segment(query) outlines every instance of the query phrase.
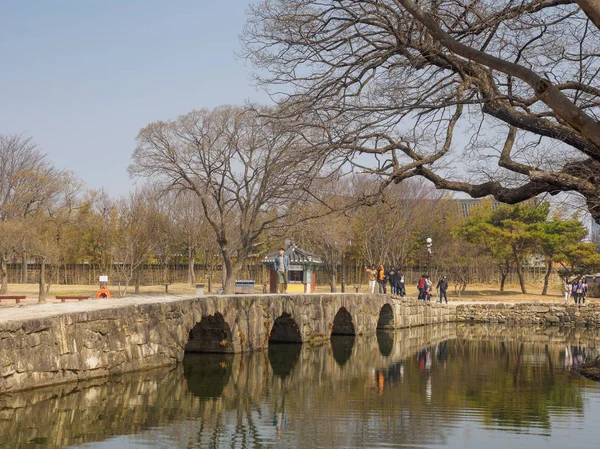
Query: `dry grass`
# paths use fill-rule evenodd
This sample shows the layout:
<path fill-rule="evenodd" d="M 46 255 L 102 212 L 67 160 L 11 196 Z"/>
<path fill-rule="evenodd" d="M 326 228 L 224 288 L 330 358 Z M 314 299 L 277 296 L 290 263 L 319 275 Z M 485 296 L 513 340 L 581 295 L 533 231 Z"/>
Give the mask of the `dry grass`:
<path fill-rule="evenodd" d="M 531 293 L 522 294 L 519 287 L 515 285 L 506 286 L 505 291 L 500 293 L 497 285 L 469 285 L 467 290 L 458 296 L 451 287 L 449 291 L 449 299 L 454 302 L 527 302 L 531 301 L 558 302 L 563 300 L 562 292 L 555 287 L 550 289 L 549 294 L 545 296 L 540 295 L 541 286 L 536 284 L 527 286 Z M 81 285 L 52 285 L 47 298 L 47 302 L 61 302 L 53 297 L 57 295 L 85 295 L 94 296 L 99 286 Z M 24 295 L 28 297 L 21 303 L 30 304 L 37 303 L 38 289 L 37 284 L 9 284 L 8 295 Z M 168 294 L 181 295 L 195 295 L 195 287 L 188 284 L 181 283 L 169 285 Z M 165 291 L 164 285 L 141 286 L 140 294 L 145 296 L 164 295 Z M 408 296 L 417 297 L 417 287 L 410 285 L 407 292 Z M 329 292 L 329 285 L 319 285 L 316 292 Z M 113 297 L 118 297 L 118 286 L 109 286 Z M 3 300 L 0 305 L 5 306 L 16 305 L 13 301 Z M 363 294 L 368 291 L 368 285 L 362 285 L 359 290 Z M 258 285 L 255 289 L 255 293 L 262 293 L 262 286 Z M 128 296 L 133 296 L 133 286 L 128 288 Z M 353 286 L 346 286 L 346 292 L 354 292 Z M 215 284 L 212 289 L 213 294 L 221 285 Z M 338 292 L 341 290 L 338 284 Z"/>

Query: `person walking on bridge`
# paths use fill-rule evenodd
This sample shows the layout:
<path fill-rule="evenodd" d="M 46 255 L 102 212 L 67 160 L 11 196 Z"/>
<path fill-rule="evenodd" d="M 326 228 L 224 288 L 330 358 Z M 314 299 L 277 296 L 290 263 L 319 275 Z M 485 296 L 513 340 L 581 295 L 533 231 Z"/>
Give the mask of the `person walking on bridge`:
<path fill-rule="evenodd" d="M 379 285 L 379 293 L 387 294 L 386 293 L 386 285 L 387 283 L 386 278 L 386 274 L 385 269 L 383 265 L 380 265 L 377 271 L 377 281 Z"/>
<path fill-rule="evenodd" d="M 288 280 L 288 274 L 290 262 L 289 256 L 285 255 L 285 251 L 282 247 L 279 250 L 279 255 L 275 257 L 274 264 L 274 269 L 277 274 L 278 285 L 277 289 L 279 293 L 287 294 Z"/>
<path fill-rule="evenodd" d="M 435 301 L 440 303 L 442 303 L 442 296 L 445 300 L 446 304 L 448 304 L 447 293 L 448 284 L 446 276 L 444 275 L 439 281 L 436 287 L 436 292 L 440 291 L 439 292 L 439 301 Z"/>
<path fill-rule="evenodd" d="M 375 265 L 372 265 L 370 269 L 366 266 L 365 267 L 365 272 L 366 270 L 368 276 L 369 290 L 370 293 L 373 294 L 375 293 L 375 288 L 377 281 L 377 271 Z"/>

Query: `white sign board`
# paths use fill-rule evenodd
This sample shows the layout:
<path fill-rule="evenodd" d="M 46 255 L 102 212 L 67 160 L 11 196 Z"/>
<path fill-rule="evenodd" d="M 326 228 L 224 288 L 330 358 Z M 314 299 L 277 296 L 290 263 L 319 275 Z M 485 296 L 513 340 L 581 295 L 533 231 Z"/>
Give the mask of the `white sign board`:
<path fill-rule="evenodd" d="M 108 276 L 104 275 L 105 276 L 99 276 L 99 282 L 108 282 Z"/>

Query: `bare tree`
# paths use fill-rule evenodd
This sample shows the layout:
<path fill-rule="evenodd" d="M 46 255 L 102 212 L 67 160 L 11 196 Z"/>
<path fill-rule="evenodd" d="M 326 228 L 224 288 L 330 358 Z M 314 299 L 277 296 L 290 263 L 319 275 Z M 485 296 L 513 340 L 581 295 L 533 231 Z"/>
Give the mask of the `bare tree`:
<path fill-rule="evenodd" d="M 134 163 L 130 168 L 131 175 L 152 177 L 154 182 L 161 182 L 165 190 L 190 190 L 196 195 L 219 245 L 225 268 L 224 292 L 232 293 L 236 274 L 243 266 L 263 233 L 269 229 L 280 226 L 295 204 L 308 200 L 312 184 L 322 175 L 324 159 L 304 145 L 302 135 L 287 132 L 265 116 L 267 112 L 235 107 L 221 107 L 211 111 L 206 110 L 194 111 L 170 122 L 155 122 L 140 131 L 137 139 L 138 145 L 133 155 Z"/>
<path fill-rule="evenodd" d="M 27 218 L 36 214 L 49 203 L 59 190 L 62 173 L 54 168 L 46 159 L 46 155 L 35 145 L 31 139 L 18 135 L 9 136 L 0 135 L 0 221 L 5 223 L 11 221 L 24 225 Z M 26 263 L 27 244 L 25 237 L 31 234 L 27 232 L 27 227 L 21 227 L 23 231 L 14 233 L 9 245 L 5 244 L 0 247 L 0 273 L 1 279 L 0 294 L 7 292 L 7 275 L 6 264 L 12 251 L 21 253 L 23 264 L 23 281 L 27 282 Z"/>
<path fill-rule="evenodd" d="M 436 227 L 442 226 L 442 220 L 447 214 L 449 206 L 445 200 L 446 193 L 437 192 L 433 187 L 422 180 L 411 180 L 408 182 L 392 186 L 388 190 L 382 193 L 379 202 L 371 206 L 362 207 L 353 218 L 353 225 L 358 252 L 367 264 L 382 264 L 405 267 L 411 258 L 415 256 L 422 247 L 426 237 L 436 237 Z M 373 184 L 373 180 L 368 183 Z"/>
<path fill-rule="evenodd" d="M 214 238 L 211 238 L 211 230 L 209 225 L 204 216 L 201 206 L 192 192 L 188 191 L 184 191 L 179 194 L 169 196 L 173 205 L 172 212 L 172 217 L 176 232 L 176 238 L 183 251 L 187 253 L 188 265 L 188 282 L 192 285 L 196 284 L 196 273 L 194 268 L 198 257 L 203 250 L 213 254 L 218 254 L 218 247 L 215 247 L 216 243 Z"/>
<path fill-rule="evenodd" d="M 324 150 L 383 177 L 385 184 L 421 175 L 434 183 L 438 188 L 463 191 L 476 198 L 491 195 L 505 203 L 516 203 L 543 193 L 574 191 L 583 196 L 594 219 L 600 223 L 600 87 L 599 83 L 600 3 L 588 0 L 466 1 L 457 0 L 417 2 L 406 0 L 264 0 L 249 7 L 249 17 L 243 37 L 246 52 L 259 70 L 258 80 L 275 94 L 297 126 L 310 126 L 320 131 L 319 143 Z M 376 156 L 368 162 L 355 155 L 364 153 Z"/>
<path fill-rule="evenodd" d="M 135 292 L 139 294 L 140 278 L 141 270 L 152 254 L 154 241 L 154 230 L 155 222 L 152 211 L 146 201 L 146 195 L 143 190 L 139 190 L 118 201 L 118 217 L 115 226 L 115 237 L 112 241 L 111 252 L 114 268 L 118 277 L 120 298 L 125 296 L 131 281 L 135 280 Z"/>

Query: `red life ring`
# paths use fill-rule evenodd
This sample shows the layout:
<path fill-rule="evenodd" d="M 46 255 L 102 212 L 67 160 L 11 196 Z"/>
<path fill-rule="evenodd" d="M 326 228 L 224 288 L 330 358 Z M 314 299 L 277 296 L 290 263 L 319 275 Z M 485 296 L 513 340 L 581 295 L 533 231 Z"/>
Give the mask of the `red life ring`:
<path fill-rule="evenodd" d="M 96 298 L 111 298 L 111 296 L 110 291 L 106 288 L 101 288 L 96 294 Z"/>

